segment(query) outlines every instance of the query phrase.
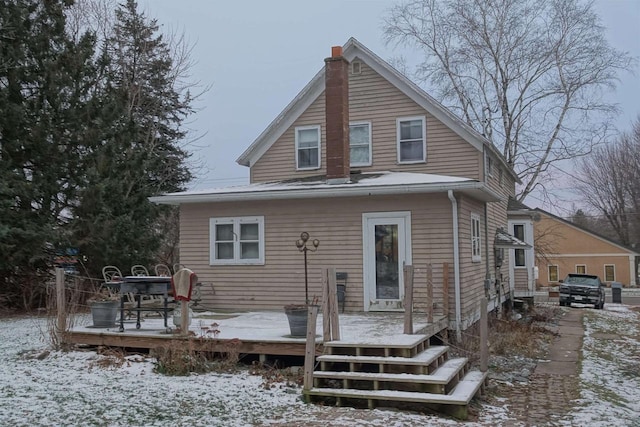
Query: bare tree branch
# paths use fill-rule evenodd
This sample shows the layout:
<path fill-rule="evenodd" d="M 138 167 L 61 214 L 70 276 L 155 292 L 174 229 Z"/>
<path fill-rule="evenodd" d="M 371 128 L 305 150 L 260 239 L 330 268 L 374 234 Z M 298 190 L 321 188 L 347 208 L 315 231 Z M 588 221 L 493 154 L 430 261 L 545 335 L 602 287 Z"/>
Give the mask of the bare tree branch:
<path fill-rule="evenodd" d="M 548 166 L 564 160 L 588 154 L 611 134 L 611 121 L 617 107 L 603 100 L 603 91 L 615 86 L 618 72 L 631 69 L 636 62 L 626 53 L 617 50 L 608 45 L 603 27 L 590 2 L 578 0 L 408 0 L 391 8 L 383 24 L 386 42 L 415 47 L 424 54 L 424 60 L 417 68 L 416 79 L 434 88 L 435 96 L 500 148 L 506 159 L 524 183 L 517 193 L 520 200 L 536 188 L 541 180 L 548 179 Z"/>

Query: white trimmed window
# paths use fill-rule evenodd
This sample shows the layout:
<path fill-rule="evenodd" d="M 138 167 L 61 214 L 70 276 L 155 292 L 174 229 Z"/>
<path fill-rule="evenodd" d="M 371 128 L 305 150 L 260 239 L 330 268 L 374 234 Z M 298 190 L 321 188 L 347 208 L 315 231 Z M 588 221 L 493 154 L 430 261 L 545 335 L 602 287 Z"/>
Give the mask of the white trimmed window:
<path fill-rule="evenodd" d="M 320 168 L 320 160 L 321 156 L 320 149 L 320 126 L 315 125 L 311 126 L 295 127 L 295 134 L 296 160 L 296 169 L 301 170 L 316 169 Z"/>
<path fill-rule="evenodd" d="M 514 263 L 515 267 L 526 267 L 525 253 L 525 249 L 514 249 Z M 525 242 L 525 224 L 513 224 L 513 236 L 522 241 Z"/>
<path fill-rule="evenodd" d="M 350 166 L 369 166 L 372 164 L 371 143 L 371 122 L 358 122 L 349 124 L 350 163 Z"/>
<path fill-rule="evenodd" d="M 493 160 L 491 156 L 491 155 L 486 152 L 485 153 L 485 168 L 486 176 L 489 177 L 493 176 Z"/>
<path fill-rule="evenodd" d="M 586 265 L 582 264 L 578 264 L 577 266 L 576 264 L 576 268 L 575 270 L 577 274 L 585 274 L 587 273 L 586 269 Z"/>
<path fill-rule="evenodd" d="M 254 217 L 242 217 L 210 218 L 210 265 L 255 264 L 264 265 L 264 216 L 256 216 Z"/>
<path fill-rule="evenodd" d="M 424 115 L 414 117 L 397 118 L 397 141 L 398 163 L 422 163 L 426 161 L 426 123 Z"/>
<path fill-rule="evenodd" d="M 559 272 L 558 265 L 548 265 L 548 280 L 550 283 L 559 281 Z"/>
<path fill-rule="evenodd" d="M 615 281 L 615 265 L 611 264 L 605 264 L 604 267 L 604 281 L 606 282 L 610 282 Z"/>
<path fill-rule="evenodd" d="M 481 243 L 480 220 L 480 216 L 476 214 L 471 214 L 471 239 L 472 257 L 472 261 L 477 262 L 481 261 Z"/>

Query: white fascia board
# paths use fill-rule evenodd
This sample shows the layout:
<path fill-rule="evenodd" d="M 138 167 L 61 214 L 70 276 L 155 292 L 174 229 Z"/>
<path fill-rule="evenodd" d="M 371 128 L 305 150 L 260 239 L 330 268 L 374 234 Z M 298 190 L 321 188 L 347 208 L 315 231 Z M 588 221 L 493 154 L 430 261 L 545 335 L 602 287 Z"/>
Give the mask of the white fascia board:
<path fill-rule="evenodd" d="M 501 201 L 502 197 L 490 189 L 483 183 L 475 181 L 470 182 L 450 183 L 420 184 L 409 185 L 405 184 L 378 186 L 351 186 L 347 185 L 341 186 L 327 186 L 320 188 L 307 188 L 254 191 L 236 192 L 170 195 L 151 197 L 147 200 L 153 203 L 175 205 L 195 203 L 243 201 L 279 200 L 288 199 L 301 199 L 366 196 L 439 193 L 446 192 L 450 190 L 462 192 L 484 202 L 492 202 Z"/>
<path fill-rule="evenodd" d="M 325 88 L 324 71 L 323 67 L 314 77 L 285 108 L 256 139 L 240 156 L 236 161 L 240 165 L 250 167 L 254 165 L 261 156 L 265 154 L 268 150 L 309 106 L 321 95 Z"/>

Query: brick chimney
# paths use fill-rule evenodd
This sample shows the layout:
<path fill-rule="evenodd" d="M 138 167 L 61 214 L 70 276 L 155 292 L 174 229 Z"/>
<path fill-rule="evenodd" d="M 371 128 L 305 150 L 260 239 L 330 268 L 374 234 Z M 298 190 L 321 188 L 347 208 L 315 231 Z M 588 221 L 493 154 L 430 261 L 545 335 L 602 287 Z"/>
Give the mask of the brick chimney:
<path fill-rule="evenodd" d="M 331 184 L 345 183 L 350 181 L 350 158 L 349 135 L 349 105 L 348 72 L 349 64 L 342 54 L 342 47 L 335 45 L 332 49 L 332 56 L 325 59 L 325 89 L 326 139 L 326 160 L 327 182 Z"/>

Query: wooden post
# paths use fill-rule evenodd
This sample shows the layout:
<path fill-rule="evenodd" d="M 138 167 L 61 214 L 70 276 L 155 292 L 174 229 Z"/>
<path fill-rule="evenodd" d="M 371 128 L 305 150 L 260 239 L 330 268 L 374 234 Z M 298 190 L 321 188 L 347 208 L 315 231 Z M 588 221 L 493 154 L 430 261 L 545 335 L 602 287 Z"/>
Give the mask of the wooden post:
<path fill-rule="evenodd" d="M 481 304 L 480 311 L 480 370 L 485 373 L 488 369 L 488 357 L 489 353 L 488 346 L 488 317 L 487 310 L 488 302 L 486 297 L 482 297 L 480 303 Z"/>
<path fill-rule="evenodd" d="M 328 286 L 329 308 L 330 325 L 331 335 L 331 340 L 340 340 L 339 317 L 339 312 L 337 294 L 336 269 L 332 267 L 328 269 L 327 276 L 328 274 Z"/>
<path fill-rule="evenodd" d="M 55 268 L 56 286 L 56 293 L 57 315 L 56 333 L 60 342 L 64 342 L 63 336 L 67 329 L 66 303 L 65 282 L 65 276 L 64 269 L 60 268 Z"/>
<path fill-rule="evenodd" d="M 329 270 L 326 268 L 322 268 L 322 308 L 323 330 L 323 342 L 331 341 L 331 321 L 330 310 L 329 287 Z"/>
<path fill-rule="evenodd" d="M 309 391 L 313 386 L 313 372 L 315 364 L 315 347 L 316 325 L 316 321 L 319 307 L 311 305 L 308 308 L 308 318 L 305 354 L 303 387 L 303 391 Z"/>
<path fill-rule="evenodd" d="M 433 302 L 433 278 L 432 265 L 430 262 L 427 266 L 427 272 L 426 270 L 427 278 L 427 322 L 431 324 L 433 323 L 434 306 Z"/>
<path fill-rule="evenodd" d="M 181 300 L 181 329 L 182 335 L 188 336 L 189 332 L 189 312 L 188 301 L 184 300 Z"/>
<path fill-rule="evenodd" d="M 444 315 L 449 319 L 449 264 L 445 262 L 443 265 L 443 284 L 442 282 L 443 290 L 443 307 Z"/>
<path fill-rule="evenodd" d="M 404 265 L 403 270 L 405 290 L 404 301 L 404 334 L 413 334 L 413 284 L 414 270 L 412 265 Z"/>

